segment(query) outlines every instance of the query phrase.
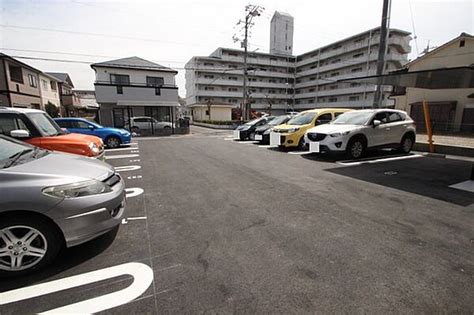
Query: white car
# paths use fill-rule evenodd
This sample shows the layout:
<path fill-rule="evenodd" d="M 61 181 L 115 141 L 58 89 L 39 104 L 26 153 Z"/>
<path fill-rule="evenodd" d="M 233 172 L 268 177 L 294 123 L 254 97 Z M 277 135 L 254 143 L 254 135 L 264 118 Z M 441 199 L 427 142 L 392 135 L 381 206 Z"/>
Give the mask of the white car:
<path fill-rule="evenodd" d="M 347 112 L 340 115 L 328 124 L 320 125 L 309 129 L 305 134 L 305 142 L 309 147 L 310 152 L 316 153 L 345 152 L 349 158 L 356 159 L 362 157 L 364 153 L 367 149 L 387 147 L 397 148 L 404 153 L 409 153 L 414 145 L 416 137 L 416 129 L 414 121 L 404 111 L 387 109 L 368 109 Z"/>
<path fill-rule="evenodd" d="M 154 118 L 150 117 L 133 117 L 129 120 L 131 125 L 130 130 L 135 133 L 139 134 L 141 130 L 145 130 L 149 131 L 153 129 L 161 129 L 172 128 L 173 124 L 170 122 L 163 121 L 159 121 Z"/>

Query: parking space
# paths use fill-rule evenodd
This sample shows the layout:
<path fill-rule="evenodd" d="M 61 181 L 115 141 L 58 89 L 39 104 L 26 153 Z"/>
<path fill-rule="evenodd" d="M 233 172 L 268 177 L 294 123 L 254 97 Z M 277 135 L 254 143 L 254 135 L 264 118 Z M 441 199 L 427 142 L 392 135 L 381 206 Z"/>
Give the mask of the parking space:
<path fill-rule="evenodd" d="M 473 228 L 474 194 L 448 187 L 469 178 L 469 162 L 410 155 L 400 156 L 387 151 L 378 152 L 363 161 L 346 161 L 342 158 L 319 156 L 291 150 L 283 151 L 256 143 L 233 141 L 231 132 L 194 128 L 191 135 L 151 139 L 138 139 L 130 147 L 106 151 L 106 157 L 125 180 L 127 189 L 127 211 L 119 230 L 75 248 L 65 250 L 53 265 L 29 277 L 0 281 L 0 304 L 9 291 L 58 280 L 54 285 L 62 290 L 33 297 L 27 289 L 8 296 L 17 302 L 0 305 L 1 314 L 35 313 L 51 310 L 112 293 L 111 298 L 94 302 L 91 310 L 107 313 L 328 313 L 359 312 L 365 313 L 418 312 L 434 309 L 446 312 L 468 312 L 474 308 L 474 271 Z M 95 278 L 95 282 L 76 284 L 69 277 L 91 273 L 82 278 Z M 113 292 L 127 288 L 129 296 L 114 300 Z M 72 288 L 64 284 L 73 282 Z"/>

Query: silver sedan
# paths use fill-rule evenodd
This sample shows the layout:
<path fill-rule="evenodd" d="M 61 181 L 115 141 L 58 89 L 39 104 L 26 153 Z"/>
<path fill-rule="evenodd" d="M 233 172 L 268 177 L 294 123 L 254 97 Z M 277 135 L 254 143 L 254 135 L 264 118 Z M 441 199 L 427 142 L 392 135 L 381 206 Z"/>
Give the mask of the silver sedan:
<path fill-rule="evenodd" d="M 27 273 L 40 268 L 53 261 L 63 246 L 69 247 L 81 244 L 112 230 L 120 224 L 125 208 L 124 182 L 111 166 L 101 161 L 75 155 L 46 151 L 0 135 L 0 275 L 13 275 Z"/>

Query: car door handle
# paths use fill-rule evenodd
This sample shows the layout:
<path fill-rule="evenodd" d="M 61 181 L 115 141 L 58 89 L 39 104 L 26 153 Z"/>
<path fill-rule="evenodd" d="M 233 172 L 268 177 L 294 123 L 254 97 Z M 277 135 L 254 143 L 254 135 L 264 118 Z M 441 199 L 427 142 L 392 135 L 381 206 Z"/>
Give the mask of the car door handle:
<path fill-rule="evenodd" d="M 386 128 L 387 131 L 391 130 L 391 128 Z"/>

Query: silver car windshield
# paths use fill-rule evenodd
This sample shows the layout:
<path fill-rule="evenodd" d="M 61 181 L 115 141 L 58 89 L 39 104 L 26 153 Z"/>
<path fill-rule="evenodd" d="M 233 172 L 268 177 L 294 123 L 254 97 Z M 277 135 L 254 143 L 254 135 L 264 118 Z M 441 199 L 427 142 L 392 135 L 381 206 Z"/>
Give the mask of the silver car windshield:
<path fill-rule="evenodd" d="M 42 113 L 29 113 L 28 116 L 33 123 L 44 136 L 55 136 L 63 133 L 60 127 L 50 118 L 46 114 Z"/>
<path fill-rule="evenodd" d="M 367 123 L 372 116 L 374 112 L 362 112 L 352 111 L 354 112 L 349 112 L 339 115 L 336 119 L 331 122 L 331 124 L 340 124 L 359 125 L 363 125 Z"/>

